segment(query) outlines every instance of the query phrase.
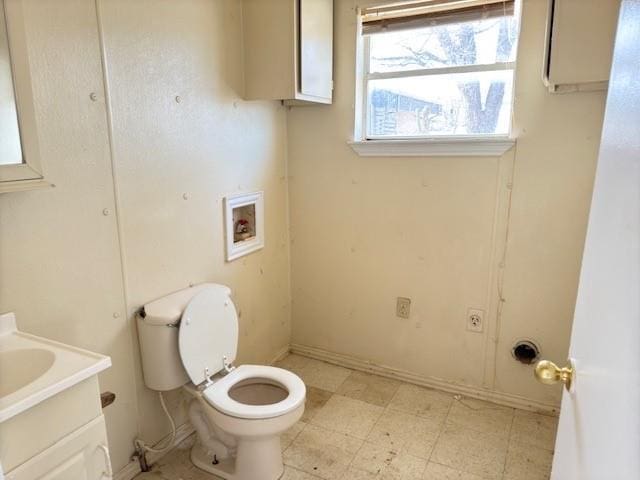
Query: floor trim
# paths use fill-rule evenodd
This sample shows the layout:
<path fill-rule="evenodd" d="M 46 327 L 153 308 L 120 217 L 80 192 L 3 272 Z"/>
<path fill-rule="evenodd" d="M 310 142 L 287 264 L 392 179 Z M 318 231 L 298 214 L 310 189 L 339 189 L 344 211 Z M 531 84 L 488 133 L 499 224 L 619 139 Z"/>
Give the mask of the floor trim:
<path fill-rule="evenodd" d="M 477 387 L 448 382 L 441 379 L 421 375 L 385 366 L 378 365 L 372 362 L 314 347 L 298 344 L 292 344 L 289 350 L 293 353 L 353 369 L 422 386 L 433 388 L 449 392 L 492 402 L 498 404 L 536 412 L 557 415 L 560 406 L 556 404 L 549 404 L 532 400 L 519 396 L 502 392 L 488 390 Z"/>
<path fill-rule="evenodd" d="M 128 464 L 114 475 L 113 480 L 131 480 L 141 472 L 139 462 L 134 457 Z M 176 436 L 173 443 L 172 448 L 174 448 L 188 437 L 195 432 L 194 428 L 188 421 L 178 427 L 176 431 Z M 150 465 L 152 465 L 165 455 L 165 453 L 159 453 L 149 452 L 147 455 L 147 460 Z M 154 445 L 166 444 L 165 443 L 168 436 L 162 439 Z"/>
<path fill-rule="evenodd" d="M 286 346 L 279 350 L 276 354 L 272 359 L 269 365 L 272 365 L 276 363 L 286 357 L 290 352 L 290 347 L 291 346 L 287 345 Z"/>

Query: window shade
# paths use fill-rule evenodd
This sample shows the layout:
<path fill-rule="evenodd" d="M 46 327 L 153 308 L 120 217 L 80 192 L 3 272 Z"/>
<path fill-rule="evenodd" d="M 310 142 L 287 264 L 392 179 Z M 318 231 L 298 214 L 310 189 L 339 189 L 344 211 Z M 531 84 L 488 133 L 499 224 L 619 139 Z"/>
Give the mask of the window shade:
<path fill-rule="evenodd" d="M 380 6 L 362 8 L 362 33 L 366 35 L 431 26 L 474 21 L 489 18 L 501 17 L 513 14 L 515 0 L 424 0 L 420 1 L 412 1 L 398 2 Z"/>

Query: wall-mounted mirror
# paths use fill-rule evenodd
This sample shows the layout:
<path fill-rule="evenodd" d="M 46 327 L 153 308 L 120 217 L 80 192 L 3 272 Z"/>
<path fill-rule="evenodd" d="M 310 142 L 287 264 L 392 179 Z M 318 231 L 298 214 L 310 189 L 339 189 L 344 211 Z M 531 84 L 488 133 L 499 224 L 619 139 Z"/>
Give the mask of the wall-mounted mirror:
<path fill-rule="evenodd" d="M 0 20 L 0 165 L 13 165 L 23 163 L 23 159 L 14 89 L 8 40 L 5 16 L 3 7 Z"/>
<path fill-rule="evenodd" d="M 24 18 L 20 0 L 0 0 L 0 192 L 28 189 L 48 185 L 43 178 L 36 133 L 36 121 L 28 56 Z"/>

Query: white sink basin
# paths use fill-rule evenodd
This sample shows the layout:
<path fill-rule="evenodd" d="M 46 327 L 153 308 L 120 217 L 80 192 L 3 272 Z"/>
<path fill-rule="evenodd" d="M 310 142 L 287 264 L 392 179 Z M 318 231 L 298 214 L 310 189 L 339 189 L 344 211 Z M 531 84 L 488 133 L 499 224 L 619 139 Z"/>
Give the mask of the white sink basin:
<path fill-rule="evenodd" d="M 55 355 L 52 351 L 40 348 L 22 348 L 24 349 L 11 350 L 0 352 L 0 398 L 13 393 L 34 381 L 48 371 L 54 363 Z"/>
<path fill-rule="evenodd" d="M 0 314 L 0 423 L 5 421 L 109 367 L 111 362 L 109 357 L 101 355 L 44 338 L 17 331 L 14 313 Z"/>

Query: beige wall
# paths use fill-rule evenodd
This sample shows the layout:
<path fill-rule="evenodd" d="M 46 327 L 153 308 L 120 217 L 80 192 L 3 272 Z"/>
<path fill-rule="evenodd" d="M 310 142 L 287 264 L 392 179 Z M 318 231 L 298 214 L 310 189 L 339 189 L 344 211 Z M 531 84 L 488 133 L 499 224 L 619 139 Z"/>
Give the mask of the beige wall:
<path fill-rule="evenodd" d="M 117 402 L 105 410 L 114 467 L 119 470 L 128 460 L 136 434 L 153 441 L 168 433 L 155 396 L 143 386 L 132 313 L 143 303 L 192 283 L 215 280 L 232 286 L 241 313 L 240 362 L 269 362 L 290 340 L 287 178 L 290 174 L 292 246 L 293 342 L 349 355 L 423 375 L 554 403 L 559 392 L 539 387 L 531 379 L 530 370 L 511 361 L 508 348 L 515 337 L 533 337 L 541 342 L 544 356 L 561 362 L 566 352 L 603 107 L 603 92 L 556 96 L 547 94 L 540 82 L 545 1 L 530 0 L 525 3 L 516 92 L 517 149 L 500 158 L 360 158 L 345 144 L 352 132 L 355 19 L 352 0 L 336 0 L 336 98 L 333 106 L 284 109 L 275 103 L 242 102 L 240 3 L 233 0 L 130 1 L 99 0 L 100 28 L 92 0 L 23 0 L 41 148 L 48 176 L 57 188 L 0 196 L 0 311 L 15 310 L 21 329 L 111 355 L 114 366 L 100 377 L 102 389 L 117 392 Z M 229 264 L 223 262 L 222 198 L 227 193 L 265 189 L 266 243 L 265 250 Z M 488 310 L 484 335 L 465 332 L 465 316 L 468 306 Z M 395 296 L 412 297 L 412 319 L 402 321 L 394 316 Z M 169 398 L 179 423 L 184 421 L 184 397 L 175 393 Z M 501 278 L 505 300 L 501 323 L 497 328 L 497 284 Z M 100 62 L 100 30 L 104 35 L 108 98 Z M 507 224 L 510 230 L 504 275 L 497 267 L 504 250 Z M 512 171 L 514 184 L 511 214 L 507 223 L 508 197 Z M 114 120 L 109 131 L 108 104 Z"/>
<path fill-rule="evenodd" d="M 343 354 L 426 377 L 530 399 L 540 404 L 555 405 L 561 391 L 536 384 L 530 368 L 513 361 L 509 352 L 514 338 L 533 338 L 541 344 L 543 357 L 562 362 L 566 355 L 604 104 L 604 92 L 551 96 L 541 83 L 546 1 L 525 0 L 517 70 L 514 127 L 518 145 L 501 158 L 400 158 L 358 157 L 345 142 L 353 135 L 356 19 L 353 0 L 336 1 L 335 100 L 333 106 L 292 109 L 288 114 L 293 318 L 293 343 Z M 466 312 L 469 306 L 487 311 L 483 335 L 465 331 Z M 412 297 L 412 313 L 409 321 L 395 317 L 395 297 Z M 498 290 L 503 291 L 502 313 L 498 321 Z M 504 272 L 499 268 L 509 234 Z M 510 217 L 508 184 L 514 181 Z"/>
<path fill-rule="evenodd" d="M 99 29 L 93 0 L 23 0 L 38 118 L 41 149 L 48 177 L 56 184 L 56 189 L 8 194 L 0 197 L 0 311 L 15 310 L 21 329 L 110 355 L 114 366 L 100 376 L 101 388 L 117 393 L 116 403 L 105 409 L 112 458 L 116 471 L 128 461 L 137 432 L 149 441 L 158 440 L 168 429 L 154 394 L 143 387 L 132 315 L 143 303 L 193 283 L 215 281 L 230 285 L 241 314 L 239 362 L 268 362 L 288 344 L 290 332 L 285 110 L 276 103 L 240 101 L 242 84 L 239 1 L 227 0 L 136 1 L 98 0 L 106 55 L 109 98 L 113 121 L 113 148 L 111 152 L 100 53 Z M 266 244 L 264 250 L 227 265 L 223 258 L 222 199 L 227 193 L 265 190 Z M 185 420 L 183 396 L 175 394 L 168 396 L 179 424 Z M 99 94 L 96 103 L 89 99 L 91 91 Z"/>

